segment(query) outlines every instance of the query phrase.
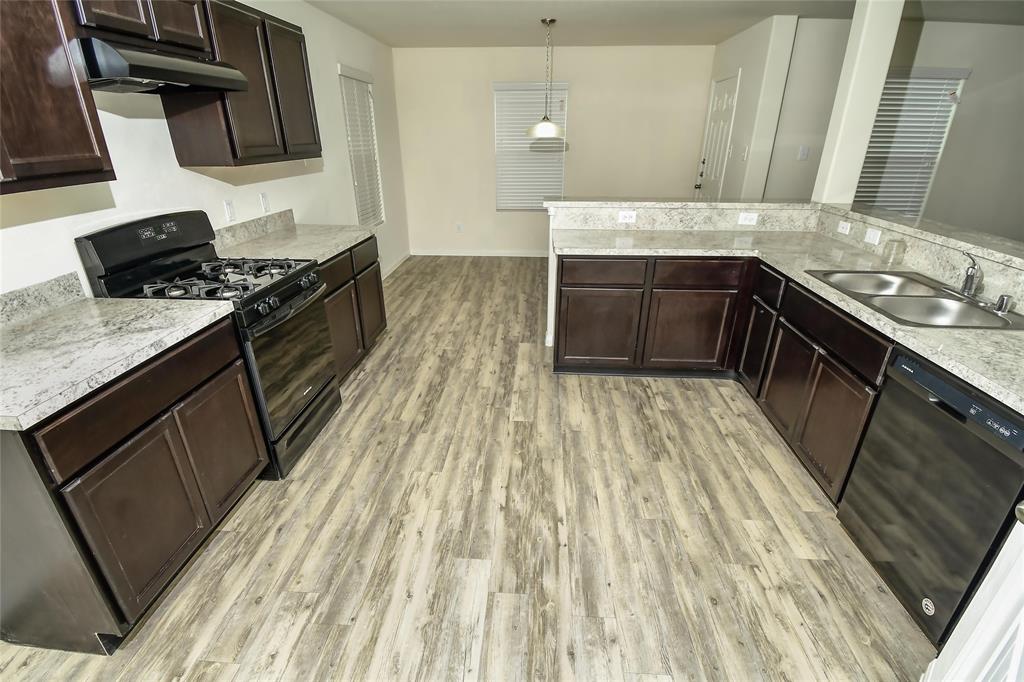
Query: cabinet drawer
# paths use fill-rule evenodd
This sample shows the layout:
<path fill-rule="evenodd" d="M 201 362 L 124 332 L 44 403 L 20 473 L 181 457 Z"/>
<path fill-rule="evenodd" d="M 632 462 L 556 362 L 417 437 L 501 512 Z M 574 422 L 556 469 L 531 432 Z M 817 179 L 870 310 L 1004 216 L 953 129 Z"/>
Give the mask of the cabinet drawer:
<path fill-rule="evenodd" d="M 54 481 L 60 483 L 121 441 L 170 406 L 181 397 L 239 356 L 239 349 L 231 320 L 225 320 L 194 336 L 81 403 L 35 433 L 35 437 Z"/>
<path fill-rule="evenodd" d="M 770 308 L 777 310 L 781 304 L 785 283 L 784 277 L 770 270 L 762 265 L 758 269 L 755 279 L 754 288 L 754 294 Z"/>
<path fill-rule="evenodd" d="M 642 286 L 645 280 L 647 263 L 646 259 L 604 259 L 564 258 L 561 264 L 561 283 L 573 285 Z"/>
<path fill-rule="evenodd" d="M 891 342 L 798 286 L 791 285 L 786 289 L 781 312 L 783 317 L 831 351 L 848 365 L 875 385 L 879 383 L 892 346 Z"/>
<path fill-rule="evenodd" d="M 350 280 L 354 275 L 353 260 L 350 252 L 347 251 L 331 259 L 325 263 L 319 266 L 320 275 L 326 286 L 326 292 L 329 294 Z"/>
<path fill-rule="evenodd" d="M 375 236 L 353 247 L 351 252 L 354 271 L 356 273 L 360 273 L 378 260 L 378 255 L 377 242 Z"/>
<path fill-rule="evenodd" d="M 739 260 L 690 259 L 659 259 L 655 261 L 654 286 L 693 288 L 737 288 L 741 282 L 745 261 Z"/>

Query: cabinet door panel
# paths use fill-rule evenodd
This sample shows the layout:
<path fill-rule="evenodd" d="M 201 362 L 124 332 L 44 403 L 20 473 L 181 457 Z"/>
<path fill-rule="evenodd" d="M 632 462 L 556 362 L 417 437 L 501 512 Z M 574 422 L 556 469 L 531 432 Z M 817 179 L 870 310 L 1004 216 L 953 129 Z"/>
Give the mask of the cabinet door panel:
<path fill-rule="evenodd" d="M 360 319 L 363 337 L 363 344 L 365 348 L 370 348 L 387 326 L 385 304 L 379 263 L 376 263 L 357 276 L 355 280 Z"/>
<path fill-rule="evenodd" d="M 357 363 L 364 353 L 364 349 L 355 281 L 349 283 L 327 297 L 324 302 L 329 323 L 337 373 L 339 380 L 345 377 Z"/>
<path fill-rule="evenodd" d="M 560 291 L 558 328 L 559 332 L 557 362 L 561 365 L 587 365 L 611 367 L 635 366 L 637 357 L 640 321 L 643 299 L 643 289 L 598 289 L 562 287 Z"/>
<path fill-rule="evenodd" d="M 212 522 L 214 526 L 245 491 L 267 463 L 265 444 L 256 415 L 251 389 L 240 359 L 206 384 L 174 409 L 174 416 L 180 429 L 183 442 Z"/>
<path fill-rule="evenodd" d="M 803 413 L 806 402 L 807 385 L 817 352 L 814 346 L 783 319 L 777 326 L 769 366 L 762 391 L 760 401 L 766 413 L 787 436 L 792 436 Z"/>
<path fill-rule="evenodd" d="M 735 315 L 736 291 L 698 290 L 665 290 L 655 289 L 652 294 L 643 361 L 644 367 L 675 368 L 723 368 L 732 332 Z"/>
<path fill-rule="evenodd" d="M 120 607 L 130 622 L 136 620 L 189 557 L 210 531 L 210 522 L 174 420 L 170 414 L 154 423 L 64 489 L 64 495 Z"/>
<path fill-rule="evenodd" d="M 752 395 L 756 397 L 760 389 L 761 382 L 772 333 L 775 325 L 776 314 L 769 308 L 755 298 L 742 353 L 738 366 L 738 376 Z"/>
<path fill-rule="evenodd" d="M 3 175 L 5 183 L 12 180 L 29 180 L 46 176 L 89 172 L 108 173 L 112 167 L 100 127 L 91 91 L 88 86 L 81 54 L 77 45 L 64 42 L 72 27 L 66 24 L 65 5 L 51 2 L 4 2 L 0 32 L 0 71 L 3 75 L 3 84 L 0 88 L 0 134 L 3 150 Z M 113 179 L 110 175 L 96 179 Z M 68 183 L 54 182 L 54 186 Z"/>
<path fill-rule="evenodd" d="M 850 469 L 875 397 L 873 390 L 844 367 L 820 352 L 815 363 L 808 389 L 808 408 L 796 441 L 797 451 L 833 501 L 837 502 Z"/>
<path fill-rule="evenodd" d="M 226 93 L 225 97 L 232 143 L 237 159 L 283 154 L 285 149 L 273 91 L 269 58 L 266 50 L 265 23 L 260 17 L 246 12 L 237 7 L 215 2 L 211 6 L 216 53 L 219 60 L 229 63 L 243 73 L 248 81 L 248 91 Z"/>
<path fill-rule="evenodd" d="M 83 25 L 115 31 L 137 36 L 148 37 L 155 37 L 148 10 L 148 0 L 75 0 L 80 20 Z"/>
<path fill-rule="evenodd" d="M 151 0 L 152 14 L 156 37 L 161 41 L 206 50 L 210 49 L 203 3 L 199 0 Z"/>
<path fill-rule="evenodd" d="M 320 152 L 321 147 L 309 70 L 305 40 L 302 33 L 268 20 L 266 27 L 274 84 L 277 94 L 286 150 L 290 155 Z"/>

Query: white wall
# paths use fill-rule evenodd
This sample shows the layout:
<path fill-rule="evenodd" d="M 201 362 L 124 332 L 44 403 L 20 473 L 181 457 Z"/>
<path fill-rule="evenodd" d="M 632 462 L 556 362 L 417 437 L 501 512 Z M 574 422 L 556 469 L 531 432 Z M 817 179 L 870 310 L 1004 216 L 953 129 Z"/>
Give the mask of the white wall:
<path fill-rule="evenodd" d="M 955 114 L 926 206 L 924 217 L 966 229 L 979 230 L 1024 241 L 1024 192 L 1020 191 L 1024 170 L 1024 133 L 1021 128 L 1024 117 L 1024 26 L 942 22 L 929 21 L 918 27 L 920 37 L 911 64 L 920 67 L 946 67 L 971 69 Z"/>
<path fill-rule="evenodd" d="M 843 19 L 812 19 L 802 18 L 798 20 L 792 53 L 764 195 L 765 201 L 808 201 L 811 197 L 842 65 L 851 22 Z M 800 147 L 806 147 L 806 159 L 798 159 Z"/>
<path fill-rule="evenodd" d="M 717 81 L 741 73 L 732 128 L 731 149 L 722 184 L 721 201 L 760 201 L 764 193 L 797 24 L 796 16 L 773 16 L 715 46 L 711 79 Z"/>
<path fill-rule="evenodd" d="M 76 236 L 133 217 L 193 207 L 206 210 L 216 227 L 226 224 L 222 200 L 233 200 L 238 221 L 260 215 L 258 192 L 268 193 L 272 211 L 292 207 L 299 222 L 354 223 L 356 218 L 337 67 L 339 62 L 374 74 L 378 125 L 387 223 L 377 229 L 383 269 L 387 272 L 408 254 L 403 182 L 390 48 L 303 2 L 252 0 L 251 5 L 302 26 L 306 37 L 324 158 L 240 168 L 210 169 L 183 169 L 177 165 L 158 96 L 149 95 L 96 93 L 100 119 L 118 179 L 114 182 L 47 190 L 4 196 L 0 202 L 0 293 L 81 268 L 72 240 Z"/>
<path fill-rule="evenodd" d="M 543 48 L 406 48 L 394 50 L 395 77 L 412 254 L 546 254 L 548 222 L 546 212 L 496 211 L 492 81 L 542 81 L 544 72 Z M 713 48 L 709 46 L 633 46 L 629 47 L 556 47 L 554 79 L 569 83 L 565 196 L 662 197 L 691 198 L 706 109 Z"/>

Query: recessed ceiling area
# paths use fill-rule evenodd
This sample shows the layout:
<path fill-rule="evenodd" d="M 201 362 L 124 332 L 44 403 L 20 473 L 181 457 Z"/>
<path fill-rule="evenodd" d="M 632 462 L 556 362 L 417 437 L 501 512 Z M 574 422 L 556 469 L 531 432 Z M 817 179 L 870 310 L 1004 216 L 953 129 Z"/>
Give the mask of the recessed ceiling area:
<path fill-rule="evenodd" d="M 558 21 L 554 30 L 557 45 L 665 45 L 716 44 L 772 15 L 781 14 L 820 18 L 851 18 L 854 6 L 853 0 L 452 0 L 312 0 L 313 4 L 388 45 L 396 47 L 481 47 L 536 46 L 544 44 L 544 32 L 539 20 L 543 17 L 555 17 Z"/>

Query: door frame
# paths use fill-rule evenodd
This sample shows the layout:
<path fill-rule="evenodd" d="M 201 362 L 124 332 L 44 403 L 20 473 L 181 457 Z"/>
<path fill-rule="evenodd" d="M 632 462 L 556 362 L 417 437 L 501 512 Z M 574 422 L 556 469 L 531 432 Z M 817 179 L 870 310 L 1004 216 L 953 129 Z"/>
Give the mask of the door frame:
<path fill-rule="evenodd" d="M 696 190 L 694 200 L 708 200 L 708 198 L 697 196 L 701 191 L 696 185 L 702 185 L 703 171 L 706 165 L 707 153 L 708 135 L 716 85 L 732 78 L 736 78 L 736 95 L 729 124 L 726 143 L 726 150 L 721 173 L 723 178 L 726 170 L 728 161 L 731 154 L 731 139 L 734 126 L 736 108 L 735 103 L 738 97 L 742 74 L 742 68 L 738 67 L 735 76 L 730 75 L 716 80 L 712 80 L 710 86 L 704 133 L 700 153 L 694 190 Z M 718 196 L 714 197 L 711 201 L 719 201 L 721 197 L 722 187 L 720 182 Z"/>

